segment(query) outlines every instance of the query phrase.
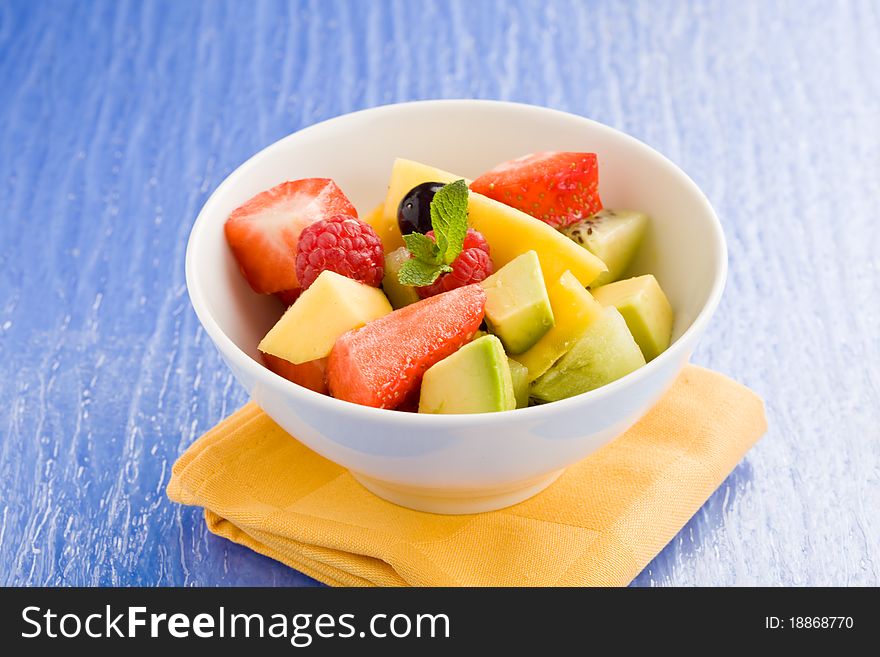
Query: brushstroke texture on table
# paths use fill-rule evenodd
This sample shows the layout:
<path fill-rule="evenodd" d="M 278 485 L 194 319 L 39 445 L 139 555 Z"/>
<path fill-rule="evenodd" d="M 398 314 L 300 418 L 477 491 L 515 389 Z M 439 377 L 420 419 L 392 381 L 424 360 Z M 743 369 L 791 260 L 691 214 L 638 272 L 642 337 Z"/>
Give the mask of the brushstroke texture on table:
<path fill-rule="evenodd" d="M 720 213 L 731 248 L 727 293 L 693 361 L 729 374 L 765 397 L 771 430 L 703 508 L 637 579 L 635 585 L 880 584 L 880 266 L 877 210 L 880 190 L 880 8 L 876 2 L 450 2 L 42 2 L 0 1 L 0 479 L 0 585 L 306 585 L 313 580 L 207 533 L 199 510 L 170 504 L 164 492 L 172 463 L 188 443 L 246 400 L 190 310 L 182 262 L 188 232 L 200 206 L 226 175 L 254 152 L 302 126 L 348 111 L 403 100 L 448 97 L 498 98 L 545 105 L 589 116 L 630 133 L 663 152 L 693 176 Z"/>

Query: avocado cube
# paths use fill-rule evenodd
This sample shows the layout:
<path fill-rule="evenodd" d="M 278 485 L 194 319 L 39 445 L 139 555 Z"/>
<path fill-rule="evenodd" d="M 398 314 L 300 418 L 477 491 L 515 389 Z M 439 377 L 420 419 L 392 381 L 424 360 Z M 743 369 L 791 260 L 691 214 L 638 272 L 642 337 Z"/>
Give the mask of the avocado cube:
<path fill-rule="evenodd" d="M 435 364 L 425 372 L 421 386 L 419 408 L 419 413 L 450 414 L 480 413 L 509 410 L 516 408 L 516 403 L 508 360 L 500 340 L 492 335 L 487 335 L 466 344 L 453 354 Z"/>
<path fill-rule="evenodd" d="M 653 275 L 645 275 L 609 284 L 593 290 L 594 298 L 604 306 L 614 306 L 620 311 L 647 361 L 651 360 L 664 351 L 670 345 L 673 321 L 673 310 L 666 296 Z"/>
<path fill-rule="evenodd" d="M 554 320 L 551 305 L 536 251 L 528 251 L 515 258 L 482 282 L 487 298 L 485 309 L 486 324 L 490 332 L 499 337 L 508 353 L 519 354 L 528 350 L 554 326 Z"/>

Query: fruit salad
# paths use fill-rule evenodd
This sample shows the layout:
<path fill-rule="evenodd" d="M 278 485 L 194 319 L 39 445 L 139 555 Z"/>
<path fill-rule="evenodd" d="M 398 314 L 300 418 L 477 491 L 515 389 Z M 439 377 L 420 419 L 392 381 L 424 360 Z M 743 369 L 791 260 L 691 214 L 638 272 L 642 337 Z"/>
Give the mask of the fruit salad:
<path fill-rule="evenodd" d="M 504 162 L 473 180 L 402 158 L 394 163 L 385 201 L 363 219 L 334 180 L 317 178 L 286 182 L 255 196 L 228 216 L 224 235 L 240 270 L 254 292 L 278 297 L 280 318 L 258 345 L 264 364 L 276 374 L 320 394 L 371 407 L 421 413 L 454 414 L 504 411 L 557 401 L 593 390 L 638 369 L 670 346 L 674 312 L 658 281 L 651 274 L 629 275 L 651 219 L 639 210 L 604 208 L 599 195 L 599 168 L 596 153 L 542 152 Z"/>

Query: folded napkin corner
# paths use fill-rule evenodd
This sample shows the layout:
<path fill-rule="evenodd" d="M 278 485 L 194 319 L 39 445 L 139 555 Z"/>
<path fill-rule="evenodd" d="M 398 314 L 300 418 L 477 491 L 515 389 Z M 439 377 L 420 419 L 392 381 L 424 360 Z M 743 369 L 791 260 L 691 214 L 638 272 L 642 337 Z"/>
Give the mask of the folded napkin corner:
<path fill-rule="evenodd" d="M 527 501 L 499 511 L 463 516 L 444 516 L 408 510 L 385 501 L 363 489 L 346 470 L 318 455 L 293 439 L 251 402 L 200 437 L 175 463 L 167 490 L 169 498 L 179 503 L 204 507 L 208 530 L 334 586 L 537 586 L 626 585 L 656 556 L 718 487 L 767 428 L 763 400 L 747 388 L 716 372 L 688 365 L 662 400 L 627 433 L 567 470 L 551 487 Z"/>

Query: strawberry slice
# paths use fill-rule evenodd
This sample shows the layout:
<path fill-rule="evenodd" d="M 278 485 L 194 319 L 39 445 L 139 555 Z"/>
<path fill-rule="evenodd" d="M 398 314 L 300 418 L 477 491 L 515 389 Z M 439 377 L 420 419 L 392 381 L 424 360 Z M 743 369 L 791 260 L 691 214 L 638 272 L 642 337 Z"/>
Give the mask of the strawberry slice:
<path fill-rule="evenodd" d="M 327 368 L 327 380 L 331 394 L 337 398 L 364 405 L 381 408 L 395 408 L 410 401 L 419 388 L 423 374 L 429 367 L 450 355 L 471 340 L 483 320 L 486 294 L 480 284 L 472 284 L 416 302 L 373 321 L 338 338 L 329 357 Z"/>
<path fill-rule="evenodd" d="M 332 180 L 324 178 L 311 178 L 283 183 L 254 197 L 233 212 L 225 222 L 225 235 L 242 273 L 255 292 L 270 293 L 299 289 L 295 265 L 297 246 L 300 234 L 307 225 L 324 218 L 338 214 L 347 214 L 357 218 L 356 210 L 341 190 Z"/>
<path fill-rule="evenodd" d="M 503 163 L 483 174 L 470 184 L 471 190 L 518 209 L 556 228 L 561 228 L 599 212 L 603 208 L 598 191 L 598 166 L 596 153 L 558 152 L 542 152 L 528 155 Z"/>

